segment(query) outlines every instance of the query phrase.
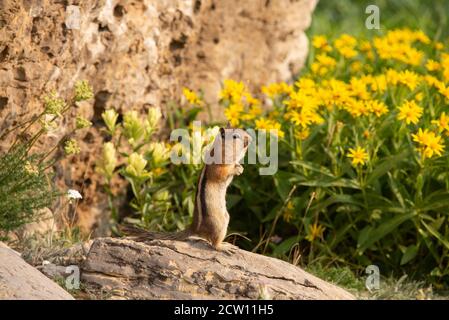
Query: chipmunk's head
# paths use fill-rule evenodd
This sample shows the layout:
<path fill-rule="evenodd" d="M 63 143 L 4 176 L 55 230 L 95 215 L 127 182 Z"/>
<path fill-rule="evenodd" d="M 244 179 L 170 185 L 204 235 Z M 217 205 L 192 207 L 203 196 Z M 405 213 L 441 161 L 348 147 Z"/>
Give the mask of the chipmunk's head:
<path fill-rule="evenodd" d="M 223 164 L 235 164 L 240 162 L 244 157 L 249 145 L 252 141 L 252 137 L 243 129 L 237 128 L 231 128 L 220 128 L 219 133 L 214 142 L 220 148 L 222 156 L 221 158 Z"/>

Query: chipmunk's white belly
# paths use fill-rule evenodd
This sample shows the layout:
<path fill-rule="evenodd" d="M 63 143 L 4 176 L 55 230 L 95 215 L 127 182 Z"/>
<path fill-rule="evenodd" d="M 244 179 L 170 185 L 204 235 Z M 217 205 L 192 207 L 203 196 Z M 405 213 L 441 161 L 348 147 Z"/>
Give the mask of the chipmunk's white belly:
<path fill-rule="evenodd" d="M 228 182 L 218 185 L 219 184 L 210 185 L 209 188 L 206 188 L 206 199 L 208 214 L 226 216 L 227 212 L 226 205 L 226 188 L 229 183 Z"/>

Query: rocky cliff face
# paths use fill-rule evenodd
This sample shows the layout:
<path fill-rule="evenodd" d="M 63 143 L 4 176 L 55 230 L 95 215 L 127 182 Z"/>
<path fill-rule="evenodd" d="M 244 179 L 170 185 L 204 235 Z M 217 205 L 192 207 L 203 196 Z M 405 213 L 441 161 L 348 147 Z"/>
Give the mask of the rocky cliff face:
<path fill-rule="evenodd" d="M 48 90 L 55 89 L 63 96 L 68 94 L 77 79 L 88 79 L 96 92 L 94 102 L 78 106 L 77 112 L 93 121 L 94 127 L 79 137 L 83 152 L 71 161 L 63 162 L 56 170 L 64 185 L 82 190 L 85 198 L 78 207 L 79 223 L 87 230 L 101 224 L 98 220 L 105 205 L 105 197 L 100 193 L 99 178 L 93 171 L 94 159 L 100 149 L 102 138 L 98 129 L 101 125 L 101 112 L 111 106 L 124 110 L 132 108 L 143 110 L 153 105 L 163 107 L 167 102 L 180 96 L 181 88 L 205 89 L 207 101 L 214 102 L 222 80 L 228 78 L 243 80 L 250 88 L 274 81 L 287 80 L 303 65 L 307 51 L 307 39 L 304 33 L 309 24 L 316 0 L 254 0 L 248 1 L 228 0 L 224 1 L 202 0 L 111 0 L 67 1 L 0 0 L 0 131 L 41 111 L 40 97 Z M 61 124 L 61 129 L 55 134 L 61 136 L 67 129 L 68 124 Z M 215 115 L 220 116 L 222 110 L 214 110 Z"/>

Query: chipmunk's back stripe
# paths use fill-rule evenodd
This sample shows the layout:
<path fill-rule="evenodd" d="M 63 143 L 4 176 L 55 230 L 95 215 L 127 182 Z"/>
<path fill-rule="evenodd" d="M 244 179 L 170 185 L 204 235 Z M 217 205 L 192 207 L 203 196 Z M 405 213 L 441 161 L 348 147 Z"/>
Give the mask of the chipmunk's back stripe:
<path fill-rule="evenodd" d="M 201 174 L 200 179 L 198 184 L 199 192 L 199 203 L 200 217 L 204 217 L 208 215 L 206 203 L 206 192 L 207 172 L 207 165 L 206 165 L 203 170 Z"/>

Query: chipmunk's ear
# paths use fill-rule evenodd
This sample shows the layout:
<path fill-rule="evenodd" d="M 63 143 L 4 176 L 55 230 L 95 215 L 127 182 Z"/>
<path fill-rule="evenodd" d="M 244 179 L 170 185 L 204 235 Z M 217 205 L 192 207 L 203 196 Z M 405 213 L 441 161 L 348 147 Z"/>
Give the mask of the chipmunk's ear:
<path fill-rule="evenodd" d="M 225 137 L 225 129 L 222 127 L 220 127 L 220 134 L 223 140 Z"/>
<path fill-rule="evenodd" d="M 227 124 L 226 128 L 229 129 L 231 128 L 231 126 L 230 122 L 227 122 Z"/>

